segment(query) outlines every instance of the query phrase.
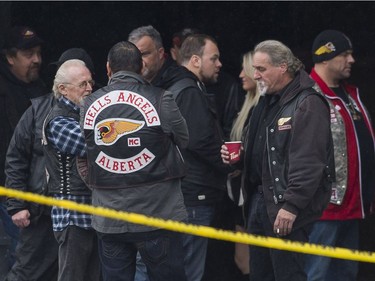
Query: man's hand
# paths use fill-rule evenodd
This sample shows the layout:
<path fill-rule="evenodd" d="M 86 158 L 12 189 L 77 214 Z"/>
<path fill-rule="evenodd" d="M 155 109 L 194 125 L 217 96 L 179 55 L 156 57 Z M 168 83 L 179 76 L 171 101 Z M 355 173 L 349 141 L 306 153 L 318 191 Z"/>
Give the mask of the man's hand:
<path fill-rule="evenodd" d="M 226 145 L 224 143 L 221 147 L 221 156 L 223 163 L 228 164 L 230 164 L 230 157 L 229 152 Z"/>
<path fill-rule="evenodd" d="M 30 225 L 30 214 L 28 210 L 23 210 L 18 212 L 12 216 L 12 220 L 15 225 L 20 228 L 25 228 Z"/>
<path fill-rule="evenodd" d="M 296 215 L 283 209 L 280 209 L 277 215 L 274 225 L 274 233 L 279 236 L 283 236 L 287 235 L 291 232 L 293 224 L 296 218 Z"/>

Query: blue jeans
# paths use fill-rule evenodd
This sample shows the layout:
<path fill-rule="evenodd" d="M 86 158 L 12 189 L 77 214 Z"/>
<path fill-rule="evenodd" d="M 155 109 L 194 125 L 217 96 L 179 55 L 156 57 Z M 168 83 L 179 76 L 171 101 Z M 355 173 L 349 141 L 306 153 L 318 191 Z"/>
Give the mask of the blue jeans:
<path fill-rule="evenodd" d="M 165 230 L 156 230 L 156 231 L 132 233 L 106 234 L 98 232 L 99 242 L 99 254 L 102 267 L 103 277 L 103 281 L 129 281 L 134 280 L 136 268 L 136 257 L 138 250 L 147 268 L 148 277 L 152 281 L 186 281 L 185 271 L 183 265 L 183 257 L 182 234 Z"/>
<path fill-rule="evenodd" d="M 188 281 L 201 281 L 204 273 L 206 256 L 207 250 L 208 238 L 192 235 L 184 235 L 185 269 Z M 193 207 L 186 207 L 188 214 L 188 223 L 192 224 L 208 226 L 212 223 L 214 216 L 215 210 L 215 206 L 197 206 Z"/>
<path fill-rule="evenodd" d="M 136 271 L 134 281 L 149 281 L 148 275 L 147 272 L 147 268 L 143 261 L 139 252 L 137 252 L 136 261 Z"/>
<path fill-rule="evenodd" d="M 250 250 L 250 281 L 303 281 L 308 280 L 304 271 L 304 254 L 289 251 L 285 251 L 251 245 L 249 248 Z M 249 212 L 249 233 L 257 235 L 272 237 L 276 237 L 273 231 L 273 227 L 268 216 L 263 195 L 257 193 L 253 195 Z M 283 239 L 295 241 L 307 242 L 310 228 L 308 225 L 307 227 L 294 230 L 288 235 L 282 237 Z"/>
<path fill-rule="evenodd" d="M 346 221 L 318 221 L 314 223 L 312 231 L 310 235 L 310 243 L 327 245 L 329 246 L 347 248 L 358 250 L 359 246 L 359 220 L 348 220 Z M 343 281 L 351 281 L 356 280 L 358 269 L 358 262 L 315 255 L 307 255 L 306 270 L 309 281 L 334 281 L 338 280 Z"/>

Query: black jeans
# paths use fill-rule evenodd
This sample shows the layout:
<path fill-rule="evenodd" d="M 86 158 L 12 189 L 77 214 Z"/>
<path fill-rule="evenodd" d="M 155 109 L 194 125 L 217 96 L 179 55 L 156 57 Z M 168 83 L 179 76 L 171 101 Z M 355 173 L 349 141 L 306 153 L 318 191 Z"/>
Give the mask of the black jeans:
<path fill-rule="evenodd" d="M 7 281 L 41 281 L 48 280 L 53 281 L 57 280 L 58 264 L 58 246 L 52 230 L 52 225 L 51 216 L 43 214 L 36 218 L 32 218 L 29 226 L 25 228 L 21 229 L 19 240 L 16 250 L 16 261 L 5 279 Z"/>
<path fill-rule="evenodd" d="M 96 233 L 93 229 L 88 230 L 72 225 L 70 225 L 63 230 L 54 232 L 55 237 L 59 245 L 59 270 L 58 281 L 70 281 L 74 280 L 85 281 L 100 281 L 100 265 L 98 251 L 98 241 Z"/>
<path fill-rule="evenodd" d="M 295 252 L 278 250 L 274 249 L 255 246 L 250 245 L 250 281 L 303 281 L 307 280 L 306 274 L 304 270 L 305 258 L 304 254 Z M 253 195 L 250 206 L 249 221 L 249 233 L 263 236 L 276 237 L 273 231 L 273 227 L 269 219 L 266 208 L 263 195 L 257 192 Z M 297 241 L 308 242 L 308 231 L 310 227 L 294 230 L 288 235 L 283 237 L 283 239 Z"/>
<path fill-rule="evenodd" d="M 99 239 L 99 251 L 103 274 L 103 281 L 130 281 L 134 280 L 136 265 L 136 258 L 138 250 L 147 268 L 148 277 L 152 281 L 185 281 L 186 279 L 183 262 L 184 258 L 184 254 L 182 244 L 182 234 L 164 230 L 158 230 L 149 232 L 110 234 L 98 233 Z"/>

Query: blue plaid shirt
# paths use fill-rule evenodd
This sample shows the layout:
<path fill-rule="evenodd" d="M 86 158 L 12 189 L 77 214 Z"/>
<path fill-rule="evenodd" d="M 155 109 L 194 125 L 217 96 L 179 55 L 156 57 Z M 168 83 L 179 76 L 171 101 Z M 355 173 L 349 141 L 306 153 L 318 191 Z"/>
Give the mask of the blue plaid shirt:
<path fill-rule="evenodd" d="M 47 137 L 50 143 L 52 143 L 54 147 L 62 153 L 81 156 L 81 157 L 86 155 L 86 147 L 85 140 L 78 122 L 72 118 L 63 116 L 58 116 L 50 121 L 47 133 Z M 78 113 L 79 113 L 80 109 L 77 105 L 72 102 L 64 97 L 61 97 L 58 101 L 64 103 Z"/>
<path fill-rule="evenodd" d="M 81 156 L 81 157 L 86 155 L 86 146 L 82 132 L 78 122 L 72 118 L 62 116 L 58 116 L 50 121 L 47 131 L 47 137 L 50 143 L 58 150 L 63 153 L 72 155 Z M 53 206 L 51 213 L 53 227 L 53 231 L 63 231 L 67 226 L 72 225 L 87 229 L 91 229 L 91 215 L 81 213 L 76 211 Z M 91 204 L 91 196 L 81 195 L 63 195 L 57 194 L 53 197 L 60 200 L 70 200 L 78 203 Z M 78 106 L 64 97 L 60 97 L 59 101 L 64 103 L 77 112 L 80 110 Z"/>

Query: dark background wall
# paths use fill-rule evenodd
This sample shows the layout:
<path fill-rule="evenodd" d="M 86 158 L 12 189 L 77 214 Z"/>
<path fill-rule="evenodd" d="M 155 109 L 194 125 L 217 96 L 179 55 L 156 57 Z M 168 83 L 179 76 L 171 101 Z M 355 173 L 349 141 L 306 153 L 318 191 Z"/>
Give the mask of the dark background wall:
<path fill-rule="evenodd" d="M 208 1 L 155 1 L 151 2 L 137 1 L 101 1 L 79 2 L 74 1 L 54 2 L 47 1 L 39 2 L 0 2 L 0 32 L 8 25 L 31 25 L 46 41 L 43 51 L 45 66 L 49 62 L 57 59 L 64 50 L 71 47 L 84 47 L 95 60 L 97 80 L 106 84 L 105 63 L 107 53 L 111 46 L 121 40 L 125 40 L 131 30 L 142 25 L 152 24 L 162 35 L 166 49 L 169 50 L 172 33 L 186 27 L 195 27 L 213 36 L 218 40 L 224 69 L 238 77 L 241 65 L 241 55 L 254 47 L 256 43 L 266 39 L 277 39 L 288 45 L 305 64 L 308 71 L 311 67 L 310 49 L 314 38 L 320 31 L 330 28 L 341 30 L 353 40 L 355 57 L 357 61 L 353 69 L 351 81 L 361 87 L 362 97 L 374 117 L 375 115 L 375 97 L 372 83 L 374 79 L 375 21 L 375 2 L 335 2 L 251 1 L 222 1 L 218 2 Z"/>

